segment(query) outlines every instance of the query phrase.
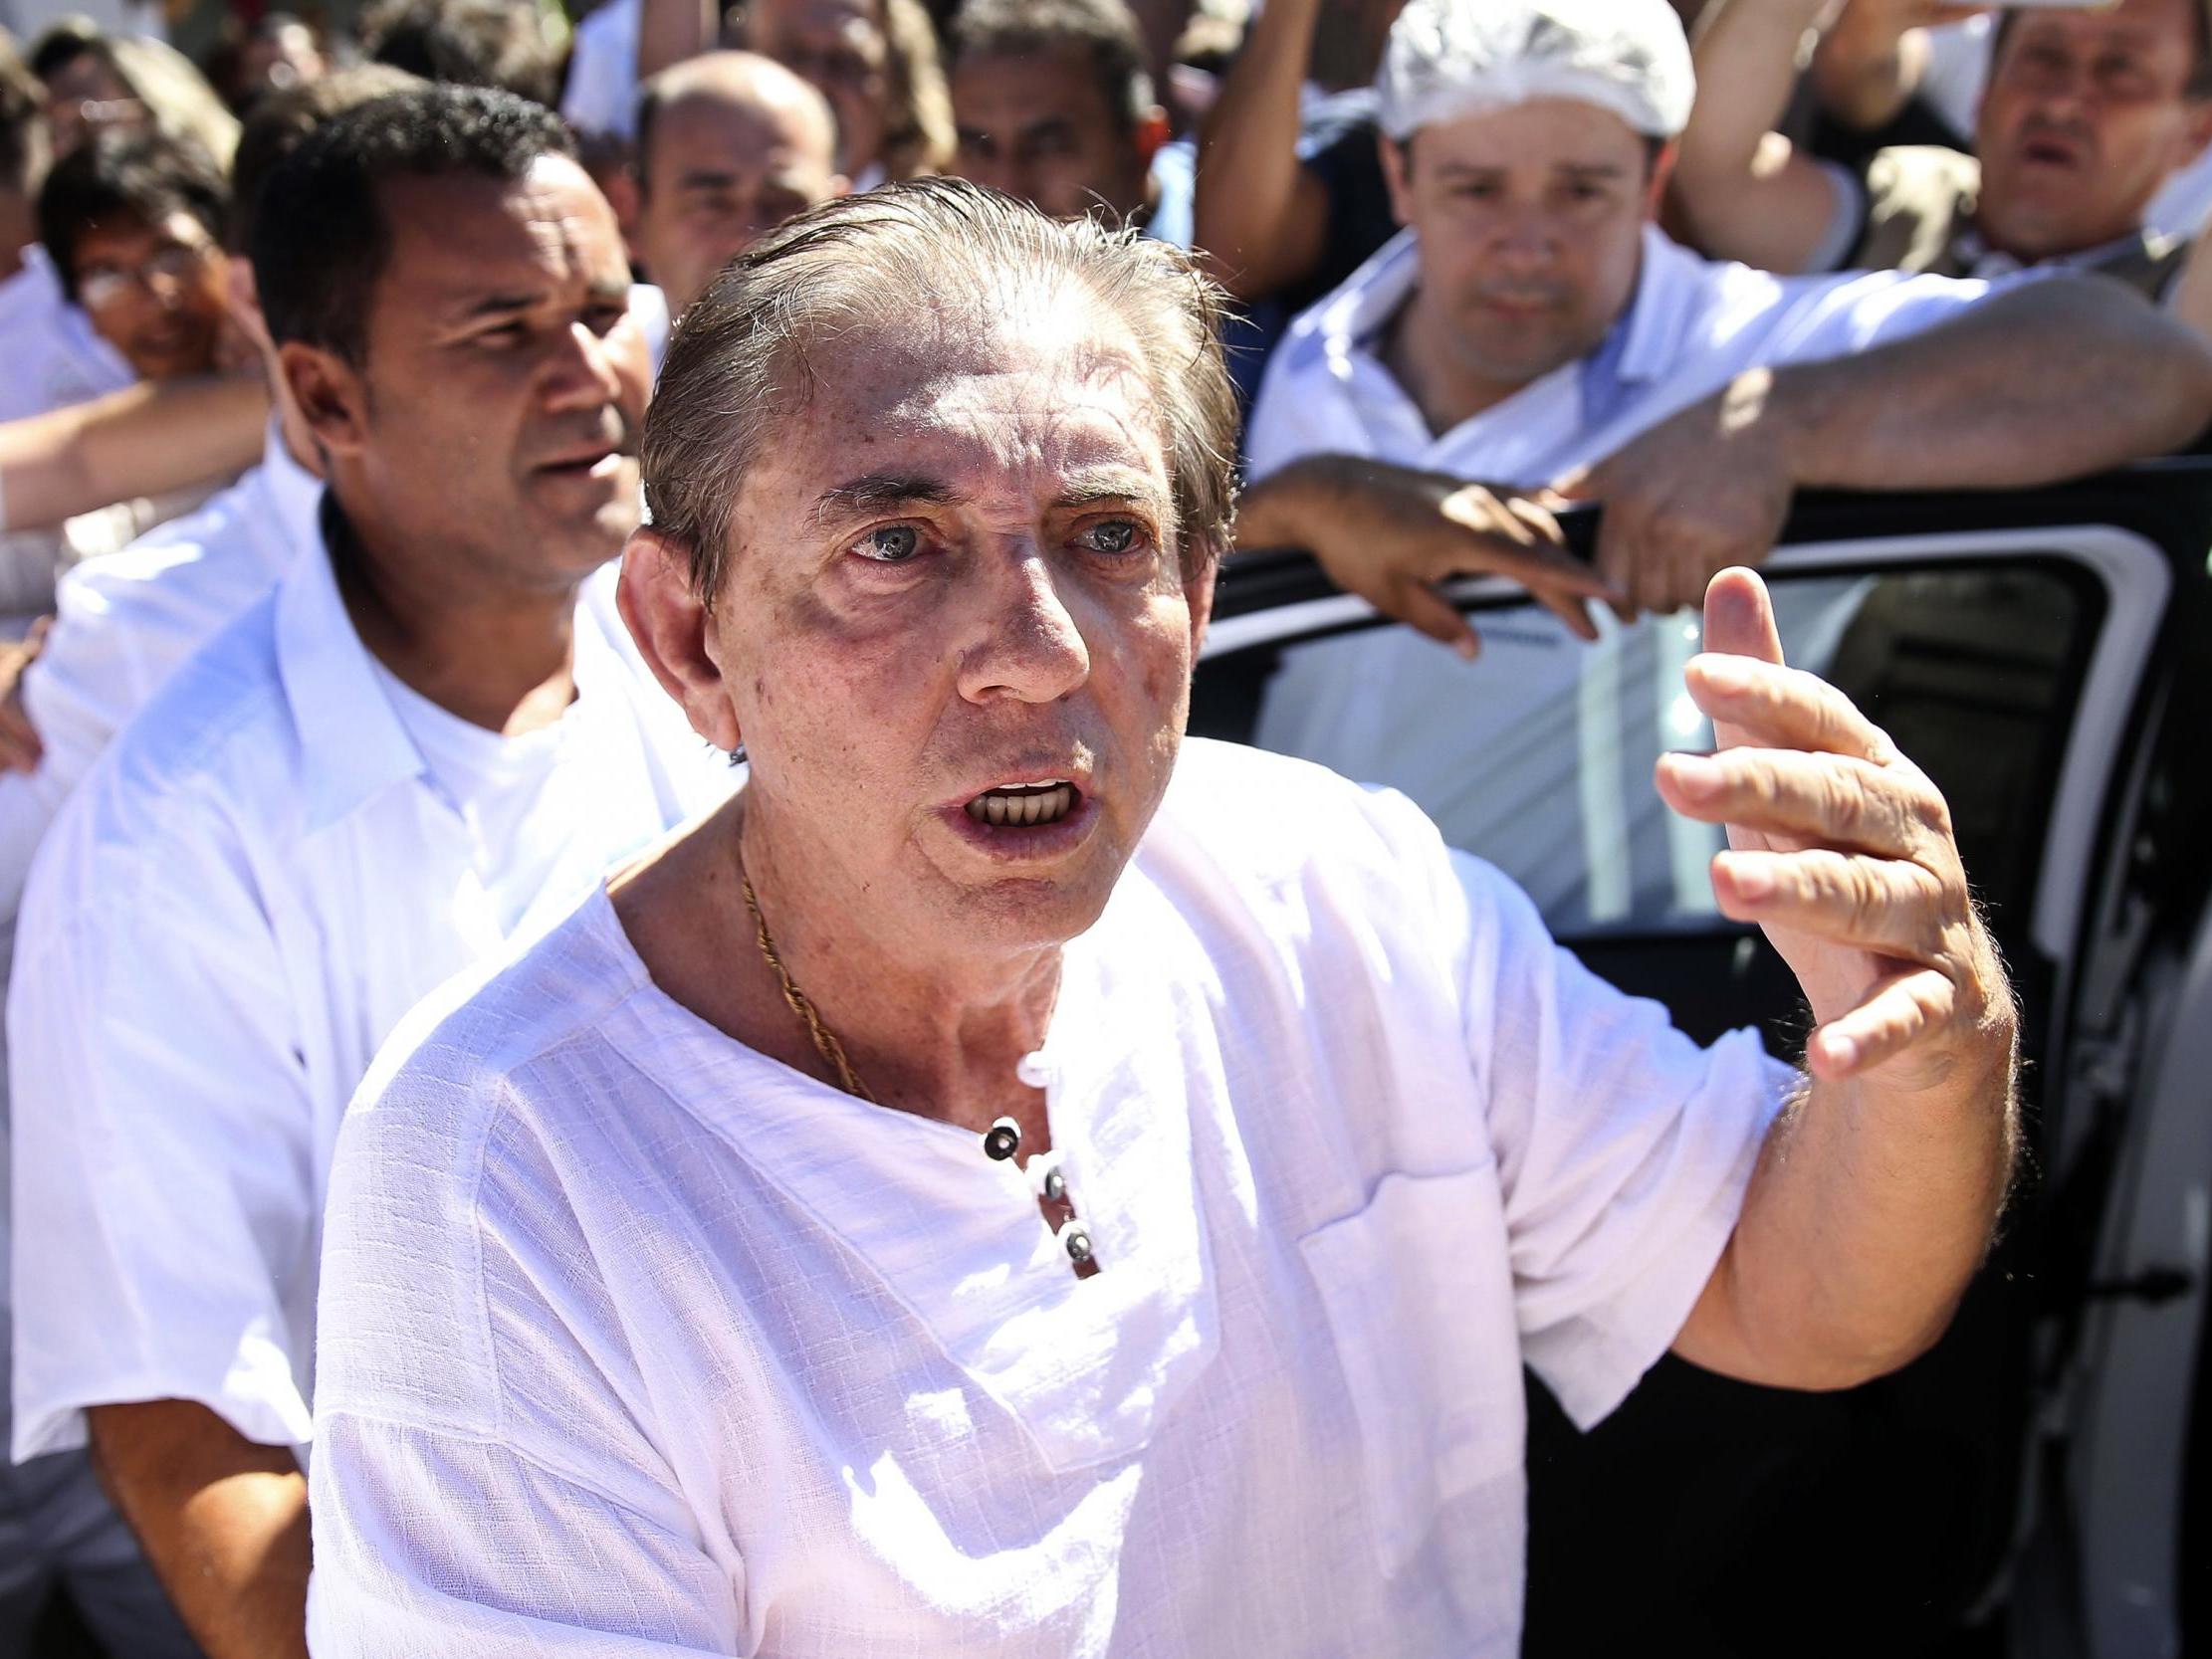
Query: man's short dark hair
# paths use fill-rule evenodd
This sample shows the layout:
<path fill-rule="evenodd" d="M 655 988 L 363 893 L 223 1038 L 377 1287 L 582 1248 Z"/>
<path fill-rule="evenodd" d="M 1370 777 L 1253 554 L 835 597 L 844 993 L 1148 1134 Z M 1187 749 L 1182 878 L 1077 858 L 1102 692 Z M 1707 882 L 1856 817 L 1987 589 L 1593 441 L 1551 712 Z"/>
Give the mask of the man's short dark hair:
<path fill-rule="evenodd" d="M 47 81 L 81 55 L 96 54 L 111 62 L 104 50 L 105 41 L 98 27 L 90 18 L 77 15 L 61 18 L 40 34 L 32 47 L 30 65 L 32 73 L 42 81 Z"/>
<path fill-rule="evenodd" d="M 7 32 L 0 28 L 0 191 L 23 195 L 34 192 L 42 181 L 47 153 L 42 91 Z"/>
<path fill-rule="evenodd" d="M 276 168 L 315 130 L 345 111 L 379 99 L 419 88 L 424 83 L 408 73 L 375 63 L 344 67 L 320 80 L 268 92 L 258 99 L 244 121 L 232 166 L 231 185 L 232 206 L 226 241 L 231 252 L 249 254 L 261 193 Z"/>
<path fill-rule="evenodd" d="M 363 17 L 358 35 L 366 57 L 432 82 L 500 89 L 551 106 L 558 99 L 559 56 L 547 39 L 535 8 L 525 0 L 376 0 Z"/>
<path fill-rule="evenodd" d="M 2192 27 L 2192 55 L 2190 72 L 2182 90 L 2182 97 L 2194 102 L 2212 101 L 2212 0 L 2190 0 Z M 1989 62 L 1993 67 L 2001 61 L 2010 32 L 2021 14 L 2018 8 L 2009 7 L 2000 11 L 1992 36 Z"/>
<path fill-rule="evenodd" d="M 971 58 L 1074 52 L 1085 54 L 1105 104 L 1125 130 L 1133 128 L 1155 104 L 1155 93 L 1146 64 L 1146 50 L 1140 29 L 1125 0 L 966 0 L 954 18 L 950 30 L 950 69 Z"/>
<path fill-rule="evenodd" d="M 358 364 L 364 358 L 371 298 L 389 255 L 393 236 L 381 188 L 391 180 L 475 175 L 507 182 L 521 180 L 535 162 L 546 155 L 573 156 L 573 144 L 557 116 L 541 104 L 494 88 L 434 86 L 373 101 L 340 114 L 308 136 L 271 174 L 261 192 L 250 249 L 260 304 L 273 340 L 311 343 Z"/>
<path fill-rule="evenodd" d="M 221 238 L 230 197 L 225 179 L 210 157 L 190 140 L 153 133 L 105 132 L 86 143 L 50 170 L 37 199 L 39 233 L 67 298 L 77 299 L 76 253 L 79 239 L 95 225 L 120 217 L 134 218 L 151 229 L 175 213 L 184 212 L 204 227 L 211 241 Z"/>

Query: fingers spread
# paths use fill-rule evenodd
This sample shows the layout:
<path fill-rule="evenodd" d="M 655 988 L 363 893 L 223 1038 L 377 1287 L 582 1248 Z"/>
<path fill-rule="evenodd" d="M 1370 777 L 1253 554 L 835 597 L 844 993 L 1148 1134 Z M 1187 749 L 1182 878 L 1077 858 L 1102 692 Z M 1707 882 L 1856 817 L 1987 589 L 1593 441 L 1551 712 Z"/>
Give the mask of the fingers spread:
<path fill-rule="evenodd" d="M 1712 867 L 1714 892 L 1723 913 L 1732 919 L 1791 929 L 1867 952 L 1924 963 L 1936 962 L 1952 955 L 1953 929 L 1966 926 L 1969 915 L 1963 889 L 1954 892 L 1933 872 L 1910 861 L 1846 854 L 1819 848 L 1796 852 L 1732 851 L 1715 854 Z"/>
<path fill-rule="evenodd" d="M 1898 758 L 1892 744 L 1841 692 L 1813 674 L 1744 656 L 1707 653 L 1693 658 L 1685 669 L 1685 686 L 1694 704 L 1729 734 L 1730 743 L 1841 753 L 1879 762 Z"/>
<path fill-rule="evenodd" d="M 1660 794 L 1670 807 L 1688 817 L 1834 849 L 1942 863 L 1933 848 L 1949 843 L 1934 827 L 1943 812 L 1940 796 L 1914 776 L 1849 756 L 1766 748 L 1736 747 L 1708 755 L 1674 752 L 1660 756 L 1656 773 Z"/>

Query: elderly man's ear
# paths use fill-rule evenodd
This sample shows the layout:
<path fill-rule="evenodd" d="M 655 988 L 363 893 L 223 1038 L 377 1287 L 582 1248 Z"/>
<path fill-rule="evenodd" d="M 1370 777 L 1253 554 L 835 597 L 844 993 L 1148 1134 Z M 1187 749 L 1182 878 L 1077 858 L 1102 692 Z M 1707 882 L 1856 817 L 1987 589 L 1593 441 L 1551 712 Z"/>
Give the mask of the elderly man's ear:
<path fill-rule="evenodd" d="M 682 707 L 694 730 L 717 747 L 734 751 L 743 738 L 721 670 L 710 652 L 710 610 L 693 589 L 690 546 L 643 524 L 632 533 L 623 551 L 617 596 L 620 613 L 658 683 Z"/>

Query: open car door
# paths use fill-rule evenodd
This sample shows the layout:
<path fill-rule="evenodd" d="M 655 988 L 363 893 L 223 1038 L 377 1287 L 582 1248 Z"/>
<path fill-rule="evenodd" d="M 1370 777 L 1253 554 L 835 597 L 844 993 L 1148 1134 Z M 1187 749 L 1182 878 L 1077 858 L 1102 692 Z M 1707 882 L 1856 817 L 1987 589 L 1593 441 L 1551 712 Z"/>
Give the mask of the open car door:
<path fill-rule="evenodd" d="M 2197 1397 L 2212 1185 L 2212 948 L 2201 948 L 2212 789 L 2212 461 L 2184 457 L 2053 492 L 1805 498 L 1766 570 L 1789 660 L 1837 683 L 1936 780 L 1952 807 L 1962 854 L 2022 997 L 2028 1160 L 2003 1236 L 1943 1342 L 1906 1370 L 1846 1393 L 1812 1394 L 1751 1387 L 1663 1358 L 1613 1417 L 1581 1436 L 1531 1378 L 1528 1654 L 2144 1654 L 2181 1652 L 2187 1531 L 2201 1559 L 2212 1539 L 2184 1510 L 2187 1433 Z M 1757 1023 L 1774 1053 L 1797 1058 L 1807 1023 L 1794 980 L 1758 933 L 1716 913 L 1707 869 L 1720 832 L 1668 814 L 1651 781 L 1659 752 L 1713 741 L 1680 679 L 1699 637 L 1695 613 L 1613 624 L 1589 647 L 1503 583 L 1471 579 L 1453 591 L 1485 643 L 1472 665 L 1337 592 L 1301 554 L 1243 556 L 1225 573 L 1194 699 L 1192 730 L 1300 755 L 1415 798 L 1453 844 L 1489 859 L 1525 886 L 1560 940 L 1624 990 L 1656 998 L 1697 1039 Z M 1584 514 L 1568 529 L 1587 551 L 1595 518 Z"/>

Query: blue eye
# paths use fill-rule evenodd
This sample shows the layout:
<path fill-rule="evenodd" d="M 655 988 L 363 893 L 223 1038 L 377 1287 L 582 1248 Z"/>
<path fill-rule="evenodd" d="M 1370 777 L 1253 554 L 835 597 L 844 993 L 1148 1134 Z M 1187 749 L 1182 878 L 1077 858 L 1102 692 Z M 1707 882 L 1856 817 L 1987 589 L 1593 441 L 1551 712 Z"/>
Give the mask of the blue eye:
<path fill-rule="evenodd" d="M 868 532 L 853 549 L 863 557 L 882 563 L 900 563 L 911 559 L 919 549 L 919 534 L 913 525 L 896 524 L 883 526 Z"/>
<path fill-rule="evenodd" d="M 1119 554 L 1133 551 L 1140 542 L 1141 532 L 1136 523 L 1126 520 L 1104 520 L 1084 528 L 1079 537 L 1091 550 L 1111 554 Z"/>

